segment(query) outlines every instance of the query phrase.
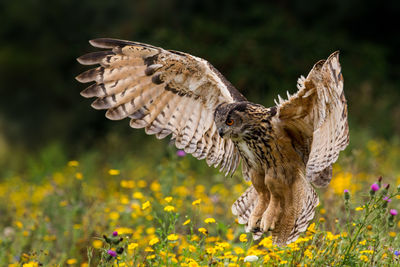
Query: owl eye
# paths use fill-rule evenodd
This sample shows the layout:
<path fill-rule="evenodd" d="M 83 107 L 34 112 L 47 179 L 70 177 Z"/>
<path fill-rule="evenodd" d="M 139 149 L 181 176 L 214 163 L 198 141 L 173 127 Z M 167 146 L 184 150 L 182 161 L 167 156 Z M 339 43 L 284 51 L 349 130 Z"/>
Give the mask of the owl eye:
<path fill-rule="evenodd" d="M 226 119 L 226 123 L 228 126 L 232 126 L 234 124 L 234 120 L 230 119 L 228 119 L 227 121 Z"/>

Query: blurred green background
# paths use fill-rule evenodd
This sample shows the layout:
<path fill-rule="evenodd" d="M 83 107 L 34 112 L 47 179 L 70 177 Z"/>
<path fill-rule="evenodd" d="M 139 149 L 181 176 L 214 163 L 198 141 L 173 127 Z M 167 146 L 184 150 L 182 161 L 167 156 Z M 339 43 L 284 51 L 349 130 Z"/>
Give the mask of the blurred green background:
<path fill-rule="evenodd" d="M 400 7 L 399 1 L 316 1 L 265 1 L 163 0 L 125 0 L 117 1 L 95 0 L 27 0 L 22 1 L 0 1 L 0 161 L 1 173 L 23 168 L 32 160 L 57 155 L 65 155 L 65 160 L 72 159 L 84 151 L 95 149 L 109 153 L 129 153 L 139 156 L 147 153 L 153 155 L 166 150 L 154 137 L 146 137 L 143 131 L 134 131 L 128 127 L 128 121 L 112 122 L 104 118 L 104 113 L 90 109 L 90 101 L 81 97 L 79 93 L 85 86 L 75 81 L 74 77 L 86 68 L 75 62 L 77 57 L 93 50 L 86 41 L 93 38 L 108 37 L 140 41 L 169 49 L 184 51 L 208 60 L 218 69 L 251 101 L 270 106 L 278 93 L 285 95 L 286 89 L 294 93 L 297 78 L 301 75 L 306 75 L 315 62 L 326 57 L 335 50 L 340 50 L 348 106 L 353 147 L 371 137 L 392 140 L 400 135 L 400 57 L 397 49 L 400 45 L 399 31 L 393 27 L 398 18 Z M 53 149 L 64 153 L 50 153 Z M 59 158 L 53 162 L 63 162 Z"/>

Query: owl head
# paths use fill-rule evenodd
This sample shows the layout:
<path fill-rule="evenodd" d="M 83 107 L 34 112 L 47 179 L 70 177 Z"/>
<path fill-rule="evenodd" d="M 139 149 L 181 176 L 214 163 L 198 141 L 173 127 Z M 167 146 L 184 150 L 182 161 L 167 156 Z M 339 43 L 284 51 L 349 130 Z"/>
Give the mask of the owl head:
<path fill-rule="evenodd" d="M 250 124 L 248 110 L 250 104 L 252 103 L 246 102 L 238 102 L 236 103 L 224 103 L 218 106 L 215 112 L 214 116 L 214 120 L 216 124 L 219 135 L 223 138 L 228 138 L 234 140 L 241 139 L 245 133 L 248 125 Z"/>

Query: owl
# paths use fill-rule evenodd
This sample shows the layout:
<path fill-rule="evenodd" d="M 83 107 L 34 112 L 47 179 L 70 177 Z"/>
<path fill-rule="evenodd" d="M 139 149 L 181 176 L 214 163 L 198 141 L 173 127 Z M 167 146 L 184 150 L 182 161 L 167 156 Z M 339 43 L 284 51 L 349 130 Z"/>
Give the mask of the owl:
<path fill-rule="evenodd" d="M 84 65 L 100 65 L 77 76 L 79 82 L 92 84 L 81 92 L 82 97 L 96 98 L 91 107 L 106 111 L 106 117 L 112 120 L 130 119 L 131 128 L 144 128 L 145 132 L 160 139 L 170 135 L 175 146 L 199 159 L 205 159 L 209 166 L 218 167 L 225 175 L 234 173 L 240 162 L 244 179 L 252 183 L 232 206 L 232 213 L 238 217 L 238 222 L 245 225 L 245 229 L 252 232 L 255 240 L 267 232 L 271 232 L 274 244 L 285 245 L 297 239 L 300 233 L 304 232 L 312 219 L 319 200 L 314 188 L 328 186 L 332 176 L 332 165 L 349 142 L 349 133 L 347 119 L 347 106 L 343 88 L 343 78 L 339 61 L 339 52 L 334 52 L 325 60 L 318 61 L 306 77 L 301 76 L 297 82 L 297 92 L 285 100 L 279 97 L 274 106 L 269 108 L 250 102 L 206 60 L 181 52 L 165 49 L 142 43 L 103 38 L 89 41 L 91 45 L 105 50 L 90 53 L 78 58 L 78 62 Z"/>

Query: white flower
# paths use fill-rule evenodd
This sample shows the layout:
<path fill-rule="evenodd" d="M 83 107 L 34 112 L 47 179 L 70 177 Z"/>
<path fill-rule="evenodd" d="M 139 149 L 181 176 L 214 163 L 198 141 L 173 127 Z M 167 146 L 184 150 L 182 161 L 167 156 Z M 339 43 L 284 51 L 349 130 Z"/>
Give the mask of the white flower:
<path fill-rule="evenodd" d="M 244 258 L 244 262 L 254 262 L 258 260 L 258 256 L 254 255 L 249 255 Z"/>

